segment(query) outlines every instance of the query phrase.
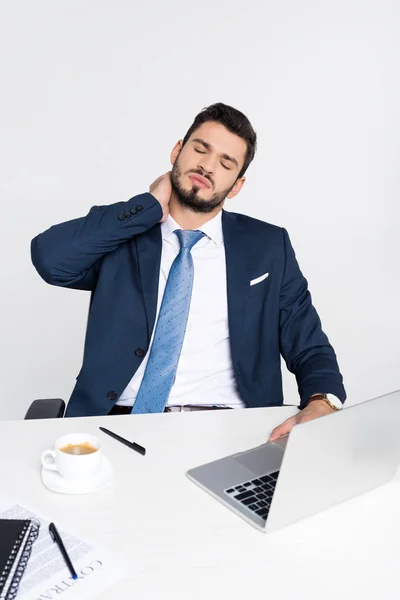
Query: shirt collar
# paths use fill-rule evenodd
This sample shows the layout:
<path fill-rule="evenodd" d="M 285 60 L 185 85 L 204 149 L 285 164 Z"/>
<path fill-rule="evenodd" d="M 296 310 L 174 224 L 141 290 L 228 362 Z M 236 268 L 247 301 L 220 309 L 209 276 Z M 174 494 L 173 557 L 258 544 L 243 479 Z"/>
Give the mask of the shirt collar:
<path fill-rule="evenodd" d="M 201 231 L 216 245 L 219 246 L 223 245 L 222 216 L 222 210 L 210 220 L 197 229 Z M 161 231 L 163 240 L 165 240 L 171 236 L 176 229 L 182 229 L 169 214 L 167 218 L 161 225 Z"/>

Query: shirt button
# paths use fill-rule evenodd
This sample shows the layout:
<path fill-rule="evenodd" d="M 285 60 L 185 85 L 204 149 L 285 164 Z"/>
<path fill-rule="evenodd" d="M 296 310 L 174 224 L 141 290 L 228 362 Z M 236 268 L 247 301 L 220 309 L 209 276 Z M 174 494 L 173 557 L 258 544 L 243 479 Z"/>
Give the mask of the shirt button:
<path fill-rule="evenodd" d="M 135 350 L 135 355 L 140 358 L 142 358 L 145 354 L 145 350 L 141 349 L 143 348 L 139 348 Z"/>
<path fill-rule="evenodd" d="M 131 209 L 130 212 L 133 216 L 134 215 L 137 213 L 137 210 L 135 209 Z"/>
<path fill-rule="evenodd" d="M 139 212 L 143 210 L 143 206 L 139 205 L 137 207 L 136 205 L 136 210 Z"/>
<path fill-rule="evenodd" d="M 123 221 L 125 219 L 125 215 L 123 214 L 119 214 L 118 216 L 118 220 Z"/>
<path fill-rule="evenodd" d="M 115 401 L 117 397 L 117 393 L 116 395 L 115 391 L 109 391 L 107 394 L 107 399 L 111 401 Z"/>

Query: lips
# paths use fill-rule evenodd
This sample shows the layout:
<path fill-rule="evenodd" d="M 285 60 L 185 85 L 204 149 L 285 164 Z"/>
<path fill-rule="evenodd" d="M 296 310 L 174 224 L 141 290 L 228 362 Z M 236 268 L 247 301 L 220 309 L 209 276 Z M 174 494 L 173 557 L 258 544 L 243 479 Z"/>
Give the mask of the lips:
<path fill-rule="evenodd" d="M 190 178 L 193 182 L 194 183 L 200 187 L 206 188 L 210 188 L 211 186 L 209 181 L 203 177 L 197 174 L 190 174 L 189 176 Z"/>

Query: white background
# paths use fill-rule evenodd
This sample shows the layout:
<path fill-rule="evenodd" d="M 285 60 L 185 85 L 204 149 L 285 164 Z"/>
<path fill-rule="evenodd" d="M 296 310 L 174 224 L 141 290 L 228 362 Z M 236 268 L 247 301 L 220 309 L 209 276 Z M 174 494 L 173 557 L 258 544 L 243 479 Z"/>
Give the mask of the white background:
<path fill-rule="evenodd" d="M 30 239 L 50 225 L 86 214 L 92 205 L 116 202 L 147 190 L 150 183 L 169 168 L 169 152 L 175 142 L 183 136 L 202 107 L 221 100 L 247 113 L 259 136 L 259 152 L 249 170 L 246 188 L 225 207 L 287 227 L 325 329 L 337 353 L 351 404 L 400 387 L 399 351 L 400 317 L 399 228 L 400 70 L 400 4 L 395 0 L 293 0 L 203 1 L 199 3 L 177 1 L 147 3 L 124 0 L 4 1 L 0 1 L 0 128 L 1 384 L 0 419 L 22 418 L 31 400 L 41 397 L 69 397 L 81 363 L 89 293 L 50 287 L 40 279 L 30 262 Z M 296 389 L 292 375 L 285 373 L 286 403 L 297 403 Z"/>

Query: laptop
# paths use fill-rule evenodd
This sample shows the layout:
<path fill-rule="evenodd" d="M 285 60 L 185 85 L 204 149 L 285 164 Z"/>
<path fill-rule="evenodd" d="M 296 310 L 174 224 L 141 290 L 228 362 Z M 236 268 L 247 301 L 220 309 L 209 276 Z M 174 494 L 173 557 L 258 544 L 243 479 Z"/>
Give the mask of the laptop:
<path fill-rule="evenodd" d="M 400 390 L 295 426 L 289 435 L 276 441 L 205 464 L 189 470 L 186 475 L 199 486 L 260 531 L 270 533 L 388 482 L 395 476 L 400 460 Z"/>

